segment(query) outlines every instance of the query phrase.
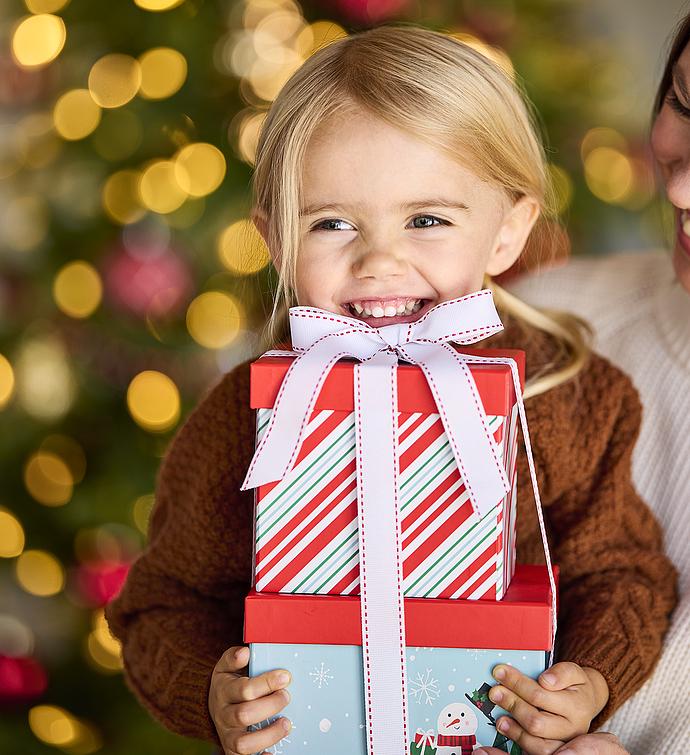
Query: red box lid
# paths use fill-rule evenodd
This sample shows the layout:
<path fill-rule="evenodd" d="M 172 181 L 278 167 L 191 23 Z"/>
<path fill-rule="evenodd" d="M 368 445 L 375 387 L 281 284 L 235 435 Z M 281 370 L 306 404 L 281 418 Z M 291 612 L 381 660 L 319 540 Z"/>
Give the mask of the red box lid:
<path fill-rule="evenodd" d="M 505 365 L 471 365 L 470 369 L 482 399 L 485 412 L 490 415 L 506 415 L 515 402 L 513 383 L 509 367 Z M 279 388 L 292 361 L 291 357 L 262 357 L 251 364 L 251 378 L 250 405 L 252 409 L 273 407 Z M 398 369 L 398 411 L 409 413 L 413 412 L 434 413 L 437 409 L 433 396 L 421 368 L 410 364 L 399 364 Z M 335 364 L 325 382 L 315 407 L 315 411 L 329 409 L 353 411 L 353 369 L 356 359 L 343 359 Z M 480 349 L 456 348 L 459 352 L 491 357 L 510 357 L 516 361 L 522 386 L 524 386 L 524 352 L 516 349 Z"/>
<path fill-rule="evenodd" d="M 552 650 L 552 619 L 551 594 L 546 566 L 518 565 L 505 597 L 500 601 L 481 601 L 414 598 L 405 599 L 406 640 L 407 646 L 532 650 Z M 248 643 L 361 645 L 360 597 L 271 594 L 252 592 L 246 597 L 244 639 Z"/>

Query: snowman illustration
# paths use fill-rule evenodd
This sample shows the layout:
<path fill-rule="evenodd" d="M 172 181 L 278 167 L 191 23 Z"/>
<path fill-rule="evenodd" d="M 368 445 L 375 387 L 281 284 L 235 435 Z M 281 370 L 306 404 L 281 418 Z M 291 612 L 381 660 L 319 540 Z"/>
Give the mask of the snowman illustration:
<path fill-rule="evenodd" d="M 477 717 L 470 707 L 460 702 L 453 702 L 445 707 L 440 713 L 437 720 L 436 755 L 470 755 L 478 745 L 475 736 L 478 725 Z"/>

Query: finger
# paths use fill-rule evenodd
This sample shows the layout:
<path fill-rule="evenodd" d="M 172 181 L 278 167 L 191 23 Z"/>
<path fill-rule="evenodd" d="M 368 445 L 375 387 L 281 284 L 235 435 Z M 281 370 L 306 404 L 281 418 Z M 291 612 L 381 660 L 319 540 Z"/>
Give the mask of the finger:
<path fill-rule="evenodd" d="M 249 660 L 249 649 L 245 646 L 234 646 L 225 651 L 215 666 L 214 671 L 218 673 L 236 673 L 247 667 Z"/>
<path fill-rule="evenodd" d="M 562 690 L 575 685 L 586 683 L 588 680 L 584 671 L 579 665 L 569 662 L 562 662 L 555 664 L 544 672 L 539 677 L 539 684 L 549 690 Z"/>
<path fill-rule="evenodd" d="M 282 668 L 264 673 L 255 677 L 235 677 L 228 683 L 226 700 L 230 703 L 241 703 L 267 696 L 280 689 L 284 688 L 290 683 L 291 679 L 290 673 Z"/>
<path fill-rule="evenodd" d="M 495 686 L 489 692 L 489 698 L 513 716 L 526 732 L 538 737 L 557 739 L 568 739 L 572 729 L 572 724 L 564 717 L 540 710 L 526 702 L 512 691 L 502 686 Z"/>
<path fill-rule="evenodd" d="M 239 703 L 228 703 L 222 708 L 219 716 L 221 723 L 229 728 L 234 727 L 245 728 L 275 716 L 290 702 L 290 695 L 287 689 L 281 689 L 267 696 L 250 701 Z"/>
<path fill-rule="evenodd" d="M 226 755 L 250 755 L 254 753 L 261 752 L 277 743 L 288 734 L 291 728 L 291 723 L 287 718 L 281 717 L 266 727 L 255 731 L 249 731 L 237 729 L 231 729 L 220 736 Z"/>
<path fill-rule="evenodd" d="M 616 736 L 607 732 L 598 732 L 598 733 L 582 735 L 575 738 L 556 751 L 556 755 L 629 755 L 629 753 L 625 750 Z"/>
<path fill-rule="evenodd" d="M 513 692 L 524 701 L 537 708 L 558 715 L 567 716 L 569 701 L 563 698 L 563 693 L 547 690 L 540 686 L 538 682 L 523 674 L 514 667 L 507 664 L 502 664 L 495 667 L 492 672 L 493 676 L 500 682 L 501 686 Z"/>
<path fill-rule="evenodd" d="M 514 720 L 505 716 L 498 719 L 496 729 L 520 746 L 522 750 L 530 753 L 530 755 L 551 755 L 557 751 L 565 743 L 561 740 L 543 738 L 531 735 L 527 732 Z"/>

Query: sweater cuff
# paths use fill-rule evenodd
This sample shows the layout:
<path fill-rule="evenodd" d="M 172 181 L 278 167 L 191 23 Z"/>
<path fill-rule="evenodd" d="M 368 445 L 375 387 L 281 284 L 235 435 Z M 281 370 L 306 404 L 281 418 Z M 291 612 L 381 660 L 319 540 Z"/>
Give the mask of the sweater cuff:
<path fill-rule="evenodd" d="M 603 676 L 608 686 L 609 696 L 607 703 L 590 724 L 590 731 L 595 731 L 639 688 L 644 680 L 645 674 L 640 657 L 624 638 L 614 635 L 597 637 L 596 643 L 592 643 L 591 638 L 576 637 L 572 636 L 565 639 L 561 644 L 557 660 L 569 661 L 584 667 L 593 668 Z"/>

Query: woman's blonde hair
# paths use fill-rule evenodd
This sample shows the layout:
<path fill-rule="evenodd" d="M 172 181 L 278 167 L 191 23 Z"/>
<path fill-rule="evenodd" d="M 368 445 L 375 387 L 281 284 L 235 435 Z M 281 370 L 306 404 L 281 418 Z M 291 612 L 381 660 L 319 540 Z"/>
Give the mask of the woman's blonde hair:
<path fill-rule="evenodd" d="M 287 335 L 287 309 L 295 303 L 296 263 L 300 240 L 301 167 L 307 146 L 315 131 L 332 118 L 344 117 L 353 109 L 364 109 L 388 123 L 423 140 L 474 171 L 481 178 L 503 188 L 514 201 L 526 195 L 537 199 L 543 212 L 532 233 L 544 232 L 554 203 L 545 156 L 529 107 L 510 76 L 488 58 L 450 35 L 410 25 L 385 25 L 342 38 L 316 51 L 287 81 L 266 116 L 259 138 L 253 181 L 255 209 L 265 220 L 268 245 L 280 254 L 278 288 L 263 342 L 273 344 Z M 564 355 L 547 375 L 543 371 L 527 383 L 525 397 L 539 394 L 574 376 L 582 368 L 589 352 L 581 321 L 572 316 L 556 315 L 528 306 L 487 278 L 485 285 L 492 287 L 499 312 L 554 336 Z"/>

